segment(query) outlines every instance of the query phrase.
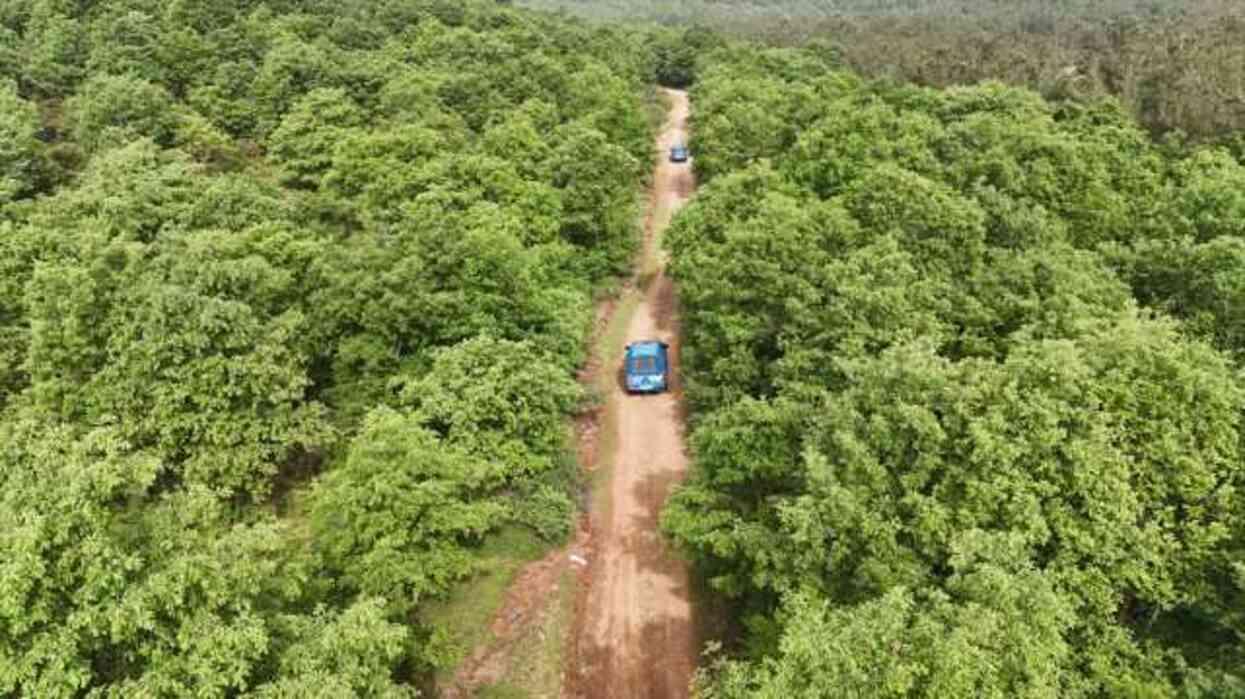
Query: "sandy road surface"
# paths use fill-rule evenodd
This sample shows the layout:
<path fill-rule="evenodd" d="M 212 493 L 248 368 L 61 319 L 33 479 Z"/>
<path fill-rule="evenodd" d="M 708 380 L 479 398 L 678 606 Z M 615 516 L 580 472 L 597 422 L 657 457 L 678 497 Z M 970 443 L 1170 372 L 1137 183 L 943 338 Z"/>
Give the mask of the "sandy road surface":
<path fill-rule="evenodd" d="M 592 699 L 660 699 L 686 697 L 698 649 L 687 565 L 671 554 L 659 531 L 659 514 L 673 486 L 683 478 L 687 465 L 683 436 L 683 419 L 678 391 L 651 396 L 628 396 L 619 384 L 608 400 L 616 402 L 616 445 L 608 487 L 608 504 L 591 515 L 591 559 L 576 625 L 565 696 Z M 672 281 L 661 270 L 649 284 L 627 330 L 626 340 L 661 339 L 670 344 L 677 387 L 678 347 L 675 290 Z M 690 164 L 672 164 L 663 156 L 657 169 L 647 223 L 646 245 L 655 245 L 657 236 L 695 189 Z M 685 142 L 688 101 L 685 92 L 668 91 L 673 106 L 657 143 L 664 154 L 675 141 Z"/>

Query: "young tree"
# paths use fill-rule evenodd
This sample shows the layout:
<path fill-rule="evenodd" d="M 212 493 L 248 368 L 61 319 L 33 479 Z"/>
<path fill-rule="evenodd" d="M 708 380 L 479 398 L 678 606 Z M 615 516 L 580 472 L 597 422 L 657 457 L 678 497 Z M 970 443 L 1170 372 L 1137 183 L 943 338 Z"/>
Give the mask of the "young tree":
<path fill-rule="evenodd" d="M 571 376 L 574 359 L 547 354 L 529 342 L 504 341 L 482 336 L 434 353 L 427 371 L 409 379 L 397 378 L 402 403 L 411 407 L 418 422 L 450 442 L 504 467 L 507 478 L 515 479 L 549 470 L 566 449 L 566 432 L 558 417 L 572 413 L 581 400 L 581 389 Z"/>
<path fill-rule="evenodd" d="M 285 169 L 285 182 L 291 185 L 310 188 L 317 187 L 321 178 L 331 165 L 335 147 L 352 131 L 364 125 L 365 119 L 364 112 L 339 88 L 321 88 L 309 91 L 296 102 L 270 137 L 272 159 Z"/>
<path fill-rule="evenodd" d="M 35 106 L 19 97 L 15 83 L 0 81 L 0 207 L 34 191 L 40 154 L 39 144 L 35 137 L 40 128 L 40 121 Z"/>
<path fill-rule="evenodd" d="M 177 121 L 173 100 L 163 88 L 136 77 L 124 76 L 97 75 L 87 80 L 79 91 L 66 103 L 66 119 L 68 130 L 73 139 L 89 153 L 113 146 L 122 145 L 141 138 L 149 138 L 161 146 L 172 145 Z"/>
<path fill-rule="evenodd" d="M 348 587 L 365 595 L 384 598 L 393 610 L 410 610 L 425 599 L 443 595 L 452 583 L 472 572 L 475 562 L 467 547 L 504 521 L 507 511 L 504 501 L 492 494 L 502 479 L 502 467 L 445 442 L 422 426 L 418 417 L 380 408 L 369 415 L 343 466 L 328 473 L 317 486 L 311 511 L 318 545 L 330 566 Z"/>

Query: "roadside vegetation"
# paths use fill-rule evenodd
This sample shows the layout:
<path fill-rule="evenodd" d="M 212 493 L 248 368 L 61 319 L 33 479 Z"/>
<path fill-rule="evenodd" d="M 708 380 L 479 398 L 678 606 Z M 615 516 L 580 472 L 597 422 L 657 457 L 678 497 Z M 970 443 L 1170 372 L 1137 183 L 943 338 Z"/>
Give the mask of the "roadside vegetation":
<path fill-rule="evenodd" d="M 703 187 L 666 235 L 683 307 L 683 377 L 692 411 L 693 474 L 665 512 L 664 525 L 716 589 L 732 599 L 742 636 L 701 674 L 701 697 L 1245 697 L 1245 429 L 1245 334 L 1245 168 L 1222 148 L 1157 145 L 1118 102 L 1048 102 L 1035 92 L 994 82 L 942 90 L 860 78 L 820 51 L 735 46 L 703 55 L 693 96 L 695 165 Z"/>
<path fill-rule="evenodd" d="M 593 293 L 628 268 L 636 247 L 637 198 L 651 161 L 652 52 L 639 36 L 485 3 L 454 0 L 369 0 L 351 3 L 188 0 L 182 2 L 18 0 L 0 8 L 0 696 L 406 696 L 463 656 L 461 619 L 448 597 L 458 584 L 502 557 L 511 568 L 568 533 L 577 474 L 568 446 L 568 418 L 584 401 L 574 373 L 586 354 Z M 524 548 L 502 552 L 489 538 L 500 534 Z"/>

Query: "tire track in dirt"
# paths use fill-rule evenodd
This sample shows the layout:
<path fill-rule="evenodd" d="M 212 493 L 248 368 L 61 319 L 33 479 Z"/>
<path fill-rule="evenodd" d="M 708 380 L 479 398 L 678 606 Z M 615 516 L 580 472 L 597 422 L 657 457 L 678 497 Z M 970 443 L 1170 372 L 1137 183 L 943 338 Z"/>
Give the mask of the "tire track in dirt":
<path fill-rule="evenodd" d="M 651 396 L 631 396 L 618 385 L 607 399 L 615 404 L 616 421 L 604 429 L 616 429 L 607 493 L 608 505 L 588 514 L 590 565 L 583 573 L 563 696 L 590 699 L 675 699 L 686 697 L 699 646 L 693 614 L 689 566 L 670 551 L 659 530 L 659 515 L 673 487 L 684 478 L 687 469 L 681 395 L 678 390 L 679 342 L 676 289 L 660 263 L 627 328 L 626 342 L 657 338 L 670 344 L 675 391 Z M 690 164 L 674 164 L 663 157 L 657 168 L 646 226 L 646 260 L 661 254 L 653 248 L 673 215 L 693 193 L 695 184 Z M 672 106 L 657 145 L 663 155 L 676 142 L 686 142 L 689 107 L 686 92 L 666 91 Z"/>

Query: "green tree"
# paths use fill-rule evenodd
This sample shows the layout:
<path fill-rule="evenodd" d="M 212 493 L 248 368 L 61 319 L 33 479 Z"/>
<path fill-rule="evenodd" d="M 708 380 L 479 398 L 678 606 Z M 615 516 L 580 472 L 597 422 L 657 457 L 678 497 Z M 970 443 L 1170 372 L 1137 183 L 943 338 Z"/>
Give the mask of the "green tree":
<path fill-rule="evenodd" d="M 30 4 L 29 15 L 25 23 L 23 37 L 26 48 L 23 52 L 22 83 L 30 85 L 38 94 L 51 97 L 64 97 L 74 90 L 84 74 L 84 63 L 86 58 L 84 28 L 80 22 L 69 15 L 57 0 L 39 0 Z"/>
<path fill-rule="evenodd" d="M 255 696 L 281 698 L 293 696 L 328 698 L 336 696 L 363 695 L 385 699 L 398 699 L 419 696 L 416 690 L 393 680 L 393 668 L 405 657 L 411 634 L 405 626 L 388 620 L 381 599 L 367 598 L 355 602 L 338 614 L 319 607 L 313 615 L 286 615 L 277 621 L 278 632 L 292 641 L 280 651 L 277 679 L 256 687 Z"/>
<path fill-rule="evenodd" d="M 331 165 L 334 148 L 350 131 L 363 125 L 365 120 L 364 114 L 341 89 L 323 88 L 312 90 L 299 99 L 270 137 L 272 159 L 284 168 L 286 184 L 314 188 Z"/>
<path fill-rule="evenodd" d="M 86 70 L 90 74 L 130 75 L 154 83 L 165 82 L 166 77 L 164 67 L 159 60 L 161 51 L 161 27 L 157 18 L 138 10 L 118 11 L 91 23 L 88 40 L 90 48 L 86 61 Z"/>
<path fill-rule="evenodd" d="M 29 364 L 35 394 L 44 408 L 59 416 L 115 422 L 126 437 L 179 465 L 178 475 L 190 482 L 263 495 L 279 465 L 297 449 L 317 447 L 329 437 L 317 405 L 306 401 L 308 356 L 299 352 L 306 319 L 288 305 L 293 279 L 258 257 L 229 258 L 239 252 L 227 236 L 189 238 L 146 265 L 137 246 L 112 246 L 86 266 L 72 264 L 45 265 L 37 270 L 29 286 L 28 299 L 32 330 Z"/>
<path fill-rule="evenodd" d="M 732 664 L 718 666 L 719 680 L 702 684 L 705 697 L 823 698 L 851 696 L 908 697 L 982 696 L 989 697 L 1068 697 L 1088 694 L 1072 672 L 1073 656 L 1071 645 L 1064 636 L 1075 618 L 1071 605 L 1036 571 L 1012 572 L 1006 562 L 983 562 L 957 571 L 947 591 L 914 592 L 899 587 L 874 600 L 850 607 L 837 607 L 809 595 L 795 595 L 782 609 L 789 620 L 776 656 L 756 665 Z"/>
<path fill-rule="evenodd" d="M 35 106 L 17 96 L 16 84 L 0 82 L 0 207 L 32 192 L 35 188 L 39 156 L 39 144 L 35 137 L 41 125 Z"/>
<path fill-rule="evenodd" d="M 40 430 L 36 424 L 10 424 L 3 425 L 3 477 L 0 541 L 5 554 L 0 560 L 0 571 L 7 582 L 0 590 L 0 687 L 6 693 L 71 697 L 90 686 L 93 677 L 92 660 L 107 636 L 101 633 L 108 624 L 107 610 L 95 606 L 123 595 L 128 574 L 141 566 L 141 560 L 109 536 L 109 502 L 139 494 L 153 483 L 159 472 L 159 461 L 146 455 L 126 456 L 117 437 L 102 430 L 78 442 L 70 429 Z M 82 619 L 77 625 L 68 623 L 75 614 Z"/>
<path fill-rule="evenodd" d="M 3 428 L 3 497 L 0 570 L 7 582 L 0 596 L 0 690 L 21 695 L 72 697 L 89 690 L 105 696 L 242 692 L 270 682 L 279 687 L 318 678 L 331 687 L 368 688 L 396 695 L 401 691 L 386 680 L 403 650 L 405 630 L 380 618 L 378 602 L 365 600 L 339 614 L 322 608 L 313 615 L 299 613 L 312 587 L 304 560 L 292 554 L 286 527 L 261 514 L 252 522 L 229 522 L 228 508 L 212 492 L 194 489 L 147 499 L 165 468 L 151 453 L 132 452 L 117 432 L 102 428 L 82 435 L 67 427 L 51 428 L 27 418 L 8 422 Z M 366 630 L 368 640 L 352 643 L 348 631 Z"/>
<path fill-rule="evenodd" d="M 1182 152 L 1177 142 L 1156 146 L 1116 104 L 1048 104 L 1030 92 L 992 83 L 940 91 L 892 81 L 862 82 L 833 72 L 834 55 L 736 46 L 702 55 L 696 95 L 697 172 L 710 180 L 665 237 L 680 288 L 685 382 L 692 407 L 694 473 L 668 504 L 662 524 L 731 603 L 743 636 L 739 651 L 703 674 L 698 686 L 704 696 L 1237 696 L 1241 692 L 1237 565 L 1242 538 L 1239 369 L 1226 351 L 1240 352 L 1237 165 L 1221 151 Z M 756 92 L 762 108 L 749 113 L 743 96 Z"/>
<path fill-rule="evenodd" d="M 143 138 L 118 148 L 101 152 L 91 159 L 73 187 L 62 188 L 38 204 L 31 216 L 32 222 L 44 229 L 79 233 L 65 241 L 51 241 L 59 247 L 71 247 L 82 239 L 94 236 L 152 242 L 162 230 L 170 228 L 183 213 L 195 207 L 196 188 L 195 169 L 182 152 L 163 150 L 150 140 Z"/>
<path fill-rule="evenodd" d="M 636 181 L 639 164 L 622 146 L 613 144 L 603 132 L 577 123 L 572 123 L 559 128 L 555 135 L 556 146 L 552 157 L 553 185 L 561 191 L 564 213 L 560 232 L 563 239 L 579 248 L 586 256 L 584 269 L 594 279 L 620 269 L 634 247 L 634 191 L 624 183 Z"/>
<path fill-rule="evenodd" d="M 158 86 L 136 77 L 99 75 L 91 78 L 84 83 L 80 91 L 66 102 L 66 125 L 73 139 L 90 153 L 111 146 L 121 145 L 141 138 L 148 138 L 165 147 L 173 142 L 176 125 L 175 105 L 167 92 Z"/>
<path fill-rule="evenodd" d="M 468 547 L 505 520 L 507 506 L 498 496 L 489 496 L 503 480 L 502 467 L 445 442 L 421 426 L 417 417 L 381 408 L 368 416 L 343 465 L 327 474 L 317 487 L 311 512 L 318 545 L 330 566 L 348 586 L 366 595 L 384 597 L 395 609 L 408 610 L 427 598 L 443 595 L 452 583 L 473 571 L 475 563 Z"/>
<path fill-rule="evenodd" d="M 370 0 L 345 8 L 316 3 L 17 0 L 0 8 L 0 469 L 0 696 L 413 696 L 446 657 L 437 631 L 413 622 L 428 598 L 445 596 L 479 567 L 481 540 L 502 526 L 524 526 L 553 542 L 569 533 L 575 467 L 567 449 L 567 418 L 581 403 L 573 369 L 584 360 L 594 284 L 624 262 L 635 235 L 633 206 L 651 157 L 651 116 L 644 100 L 653 66 L 639 31 L 591 27 L 476 0 Z"/>
<path fill-rule="evenodd" d="M 402 403 L 412 408 L 419 423 L 452 443 L 503 466 L 511 479 L 548 471 L 567 448 L 567 433 L 559 418 L 571 413 L 581 402 L 581 389 L 571 376 L 574 357 L 556 357 L 539 350 L 533 343 L 497 340 L 482 336 L 434 353 L 427 372 L 414 379 L 397 379 Z"/>
<path fill-rule="evenodd" d="M 279 126 L 286 113 L 290 111 L 300 99 L 317 88 L 329 88 L 335 86 L 336 71 L 331 58 L 320 44 L 308 44 L 296 36 L 282 34 L 274 39 L 270 50 L 264 54 L 263 61 L 250 87 L 251 96 L 255 101 L 255 113 L 260 134 L 269 134 Z"/>

